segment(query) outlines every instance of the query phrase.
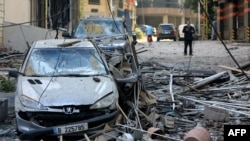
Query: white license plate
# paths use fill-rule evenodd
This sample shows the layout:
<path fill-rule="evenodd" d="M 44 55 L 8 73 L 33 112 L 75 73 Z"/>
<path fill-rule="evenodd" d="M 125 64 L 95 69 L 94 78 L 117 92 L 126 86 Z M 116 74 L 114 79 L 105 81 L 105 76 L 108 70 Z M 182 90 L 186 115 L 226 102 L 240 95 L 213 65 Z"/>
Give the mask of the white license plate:
<path fill-rule="evenodd" d="M 164 34 L 170 34 L 170 31 L 164 31 Z"/>
<path fill-rule="evenodd" d="M 88 128 L 88 124 L 86 123 L 82 123 L 80 124 L 76 124 L 63 126 L 55 127 L 54 129 L 54 133 L 57 134 L 64 134 L 77 132 L 87 130 Z"/>

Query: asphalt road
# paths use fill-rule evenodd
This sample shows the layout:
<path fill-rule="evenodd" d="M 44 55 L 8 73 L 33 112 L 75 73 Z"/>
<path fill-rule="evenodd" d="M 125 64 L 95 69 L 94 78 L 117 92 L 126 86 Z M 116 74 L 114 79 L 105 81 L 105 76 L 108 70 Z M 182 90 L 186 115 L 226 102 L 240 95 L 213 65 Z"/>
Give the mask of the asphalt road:
<path fill-rule="evenodd" d="M 250 58 L 250 43 L 234 43 L 227 41 L 222 42 L 218 40 L 197 40 L 193 41 L 193 57 L 188 57 L 184 56 L 184 42 L 182 41 L 162 40 L 159 42 L 157 42 L 154 36 L 154 42 L 150 45 L 146 42 L 146 38 L 139 39 L 136 47 L 137 52 L 142 52 L 137 55 L 139 62 L 148 61 L 154 61 L 169 65 L 182 64 L 188 64 L 192 67 L 198 67 L 206 69 L 213 69 L 219 71 L 224 70 L 217 65 L 224 65 L 237 68 L 238 66 L 249 62 Z"/>

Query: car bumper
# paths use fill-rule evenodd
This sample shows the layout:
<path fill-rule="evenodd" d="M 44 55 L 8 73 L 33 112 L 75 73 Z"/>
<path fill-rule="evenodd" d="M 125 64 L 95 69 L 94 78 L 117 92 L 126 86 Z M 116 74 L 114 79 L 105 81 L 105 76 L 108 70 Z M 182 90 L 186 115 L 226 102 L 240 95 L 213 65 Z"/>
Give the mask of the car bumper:
<path fill-rule="evenodd" d="M 96 123 L 103 123 L 99 125 L 94 127 L 88 127 L 88 129 L 84 130 L 84 132 L 88 132 L 88 130 L 92 130 L 97 128 L 98 127 L 104 127 L 100 125 L 102 125 L 110 121 L 115 118 L 118 112 L 117 110 L 113 112 L 108 114 L 92 118 L 85 120 L 64 125 L 60 125 L 51 127 L 44 127 L 37 124 L 31 121 L 29 121 L 22 119 L 17 113 L 16 116 L 16 121 L 18 126 L 18 130 L 23 133 L 20 138 L 21 139 L 27 139 L 35 136 L 46 135 L 53 135 L 51 136 L 63 135 L 55 131 L 55 129 L 56 129 L 61 126 L 65 126 L 73 124 L 83 124 L 87 123 L 88 125 Z"/>
<path fill-rule="evenodd" d="M 160 34 L 156 37 L 162 39 L 176 39 L 176 36 L 175 35 L 165 34 Z"/>

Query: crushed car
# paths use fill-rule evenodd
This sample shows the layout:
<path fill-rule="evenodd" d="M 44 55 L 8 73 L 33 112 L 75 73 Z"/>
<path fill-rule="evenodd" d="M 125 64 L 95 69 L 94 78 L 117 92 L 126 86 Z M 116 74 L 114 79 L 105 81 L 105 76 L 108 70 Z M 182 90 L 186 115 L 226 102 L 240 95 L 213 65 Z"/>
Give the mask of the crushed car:
<path fill-rule="evenodd" d="M 9 76 L 17 78 L 15 102 L 16 127 L 18 132 L 24 137 L 42 134 L 47 134 L 55 136 L 83 132 L 87 132 L 92 129 L 102 129 L 106 123 L 114 119 L 118 112 L 117 104 L 119 96 L 118 89 L 116 81 L 124 82 L 128 82 L 128 78 L 124 79 L 120 77 L 115 80 L 102 53 L 93 41 L 84 39 L 51 39 L 47 40 L 40 40 L 33 43 L 31 47 L 27 52 L 19 71 L 10 71 Z"/>
<path fill-rule="evenodd" d="M 136 44 L 136 35 L 132 33 L 132 36 L 128 34 L 128 28 L 126 23 L 122 18 L 116 17 L 90 16 L 86 16 L 81 19 L 79 23 L 75 26 L 74 26 L 72 30 L 68 32 L 64 32 L 62 36 L 66 38 L 90 39 L 91 39 L 95 40 L 98 45 L 106 54 L 106 58 L 109 63 L 113 65 L 116 65 L 120 63 L 124 58 L 126 53 L 131 53 L 131 46 L 132 44 Z"/>

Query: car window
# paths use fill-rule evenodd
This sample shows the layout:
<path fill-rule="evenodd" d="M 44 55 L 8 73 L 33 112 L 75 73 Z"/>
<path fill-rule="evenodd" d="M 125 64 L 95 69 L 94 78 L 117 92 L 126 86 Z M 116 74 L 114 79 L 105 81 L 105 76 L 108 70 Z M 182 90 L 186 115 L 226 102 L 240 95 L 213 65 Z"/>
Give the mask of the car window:
<path fill-rule="evenodd" d="M 25 71 L 25 75 L 31 76 L 34 75 L 48 76 L 57 75 L 78 74 L 87 75 L 106 74 L 106 70 L 98 54 L 94 49 L 80 48 L 54 48 L 52 49 L 35 49 L 32 51 L 27 64 Z"/>
<path fill-rule="evenodd" d="M 164 30 L 173 30 L 173 27 L 169 25 L 161 25 L 161 28 Z"/>
<path fill-rule="evenodd" d="M 124 30 L 122 21 L 118 21 L 114 22 L 113 20 L 108 20 L 102 19 L 98 20 L 94 19 L 96 20 L 82 20 L 79 24 L 77 28 L 75 33 L 75 37 L 79 38 L 84 37 L 100 37 L 114 35 L 120 34 L 124 34 L 125 31 Z"/>

